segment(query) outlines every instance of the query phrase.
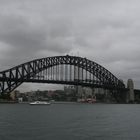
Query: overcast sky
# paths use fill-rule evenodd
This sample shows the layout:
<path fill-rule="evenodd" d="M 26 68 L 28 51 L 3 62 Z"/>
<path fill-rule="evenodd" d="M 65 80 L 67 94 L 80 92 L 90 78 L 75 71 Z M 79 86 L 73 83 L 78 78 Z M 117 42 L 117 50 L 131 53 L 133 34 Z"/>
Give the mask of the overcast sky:
<path fill-rule="evenodd" d="M 106 68 L 119 78 L 125 81 L 131 77 L 135 83 L 135 87 L 140 89 L 140 0 L 0 0 L 0 71 L 4 70 L 22 63 L 33 59 L 51 56 L 68 54 L 73 55 L 77 55 L 88 58 L 98 63 Z M 34 89 L 35 85 L 37 88 L 45 86 L 43 85 L 31 84 L 23 84 L 20 88 Z"/>

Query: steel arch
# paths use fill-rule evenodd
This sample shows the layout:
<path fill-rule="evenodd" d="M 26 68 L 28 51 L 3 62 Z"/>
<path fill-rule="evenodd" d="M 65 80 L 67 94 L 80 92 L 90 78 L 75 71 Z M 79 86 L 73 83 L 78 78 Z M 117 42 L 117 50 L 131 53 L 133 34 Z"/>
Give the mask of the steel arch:
<path fill-rule="evenodd" d="M 46 83 L 66 84 L 68 84 L 79 85 L 93 87 L 101 87 L 111 89 L 109 88 L 116 89 L 124 89 L 125 87 L 125 85 L 117 78 L 110 72 L 102 66 L 93 61 L 89 60 L 90 59 L 74 56 L 67 55 L 65 56 L 56 56 L 38 59 L 33 60 L 19 65 L 14 67 L 0 72 L 0 93 L 9 93 L 12 91 L 24 82 L 41 82 L 36 80 L 33 81 L 31 78 L 35 76 L 38 73 L 44 70 L 57 65 L 73 65 L 83 69 L 91 73 L 96 77 L 98 78 L 100 82 L 98 84 L 92 83 L 85 83 L 79 80 L 78 82 L 76 81 L 53 81 L 55 80 L 47 81 L 43 81 Z"/>

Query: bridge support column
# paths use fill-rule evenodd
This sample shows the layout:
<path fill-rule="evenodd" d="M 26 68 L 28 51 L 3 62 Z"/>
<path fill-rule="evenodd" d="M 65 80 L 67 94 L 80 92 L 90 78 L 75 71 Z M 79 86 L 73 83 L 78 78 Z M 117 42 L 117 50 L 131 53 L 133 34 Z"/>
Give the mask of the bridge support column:
<path fill-rule="evenodd" d="M 128 79 L 127 86 L 128 90 L 127 97 L 127 103 L 134 103 L 134 84 L 132 79 Z"/>
<path fill-rule="evenodd" d="M 83 87 L 81 86 L 76 86 L 77 90 L 77 91 L 78 98 L 83 98 L 84 94 L 83 96 Z"/>
<path fill-rule="evenodd" d="M 95 88 L 90 89 L 92 90 L 92 94 L 91 92 L 92 96 L 91 94 L 92 98 L 96 98 L 95 95 Z"/>
<path fill-rule="evenodd" d="M 110 90 L 104 89 L 104 91 L 105 99 L 104 99 L 106 103 L 112 103 L 112 99 Z"/>

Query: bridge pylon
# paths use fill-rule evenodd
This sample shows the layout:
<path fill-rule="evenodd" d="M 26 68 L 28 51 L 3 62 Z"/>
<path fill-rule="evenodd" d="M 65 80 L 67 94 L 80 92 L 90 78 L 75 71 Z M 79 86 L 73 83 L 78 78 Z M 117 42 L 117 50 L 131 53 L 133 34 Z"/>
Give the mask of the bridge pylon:
<path fill-rule="evenodd" d="M 133 103 L 134 101 L 134 84 L 132 79 L 128 79 L 127 84 L 128 91 L 127 94 L 127 103 Z"/>

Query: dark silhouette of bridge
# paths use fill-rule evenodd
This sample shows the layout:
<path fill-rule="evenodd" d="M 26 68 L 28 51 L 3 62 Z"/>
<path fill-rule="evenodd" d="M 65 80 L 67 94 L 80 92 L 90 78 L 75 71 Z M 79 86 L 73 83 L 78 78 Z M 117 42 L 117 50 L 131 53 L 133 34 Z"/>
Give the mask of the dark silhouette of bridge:
<path fill-rule="evenodd" d="M 9 93 L 19 86 L 24 82 L 46 83 L 58 84 L 73 85 L 77 85 L 86 86 L 94 88 L 98 88 L 113 89 L 120 90 L 125 88 L 125 86 L 122 81 L 121 81 L 116 77 L 109 71 L 102 66 L 93 61 L 89 60 L 90 59 L 75 56 L 71 56 L 67 55 L 65 56 L 57 56 L 38 59 L 33 60 L 19 65 L 9 69 L 0 72 L 0 94 L 7 93 Z"/>

